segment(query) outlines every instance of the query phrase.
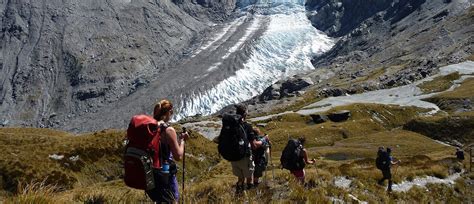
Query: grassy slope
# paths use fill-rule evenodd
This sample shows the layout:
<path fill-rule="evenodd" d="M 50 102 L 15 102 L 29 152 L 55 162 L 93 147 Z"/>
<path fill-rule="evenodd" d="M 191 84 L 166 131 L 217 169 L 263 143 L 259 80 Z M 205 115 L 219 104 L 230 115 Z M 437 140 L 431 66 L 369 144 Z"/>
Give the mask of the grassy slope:
<path fill-rule="evenodd" d="M 194 132 L 191 139 L 187 144 L 187 190 L 185 194 L 189 201 L 198 203 L 205 202 L 253 201 L 266 202 L 280 200 L 284 202 L 307 201 L 329 202 L 329 196 L 350 202 L 349 193 L 363 200 L 374 202 L 425 202 L 432 201 L 461 202 L 463 198 L 470 190 L 462 178 L 452 187 L 441 185 L 428 185 L 429 192 L 416 188 L 404 193 L 385 194 L 383 188 L 376 185 L 376 180 L 382 175 L 374 166 L 375 151 L 378 146 L 391 146 L 394 150 L 394 156 L 404 161 L 394 176 L 394 181 L 410 180 L 420 176 L 430 175 L 442 178 L 448 176 L 448 168 L 459 168 L 452 155 L 454 148 L 442 145 L 423 135 L 400 129 L 407 126 L 406 121 L 419 121 L 429 124 L 437 120 L 442 120 L 444 116 L 428 117 L 419 117 L 428 110 L 418 108 L 371 104 L 354 104 L 335 108 L 329 111 L 350 110 L 352 115 L 348 121 L 336 123 L 328 122 L 321 124 L 314 124 L 310 117 L 296 114 L 287 114 L 269 119 L 262 131 L 269 134 L 274 144 L 273 157 L 275 180 L 270 181 L 270 170 L 267 174 L 269 185 L 247 192 L 243 197 L 235 198 L 232 192 L 236 179 L 232 174 L 229 162 L 220 160 L 217 154 L 216 145 Z M 0 148 L 5 150 L 0 155 L 0 171 L 3 190 L 0 194 L 0 202 L 3 196 L 8 196 L 6 202 L 23 203 L 33 203 L 106 202 L 110 203 L 123 202 L 133 203 L 148 201 L 142 191 L 131 189 L 125 186 L 121 180 L 121 162 L 123 131 L 109 130 L 78 136 L 54 130 L 22 128 L 2 128 L 0 132 Z M 289 136 L 294 137 L 305 136 L 310 157 L 317 158 L 317 165 L 307 166 L 307 181 L 308 185 L 305 189 L 292 180 L 292 176 L 286 171 L 277 168 L 281 152 Z M 337 176 L 348 176 L 353 182 L 350 190 L 342 189 L 335 186 L 332 179 Z M 463 97 L 470 91 L 469 87 L 472 82 L 468 80 L 459 88 L 443 97 Z M 58 161 L 47 158 L 52 154 L 65 155 L 64 159 Z M 455 114 L 448 117 L 472 117 L 472 112 Z M 30 181 L 45 181 L 43 186 L 35 185 L 25 188 Z M 436 122 L 441 129 L 448 129 L 459 122 L 440 127 L 446 122 Z M 79 160 L 75 162 L 70 161 L 69 157 L 79 155 Z M 415 125 L 431 131 L 437 128 Z M 467 133 L 463 127 L 458 133 Z M 49 184 L 57 185 L 52 188 Z"/>
<path fill-rule="evenodd" d="M 276 117 L 268 121 L 268 125 L 261 129 L 270 135 L 272 140 L 275 144 L 275 150 L 281 150 L 286 144 L 288 137 L 296 138 L 302 136 L 306 137 L 308 147 L 317 146 L 330 145 L 339 140 L 352 137 L 371 134 L 376 132 L 388 130 L 388 129 L 403 125 L 404 122 L 418 115 L 419 113 L 426 112 L 426 110 L 410 107 L 388 106 L 384 106 L 372 104 L 353 104 L 353 105 L 338 107 L 331 110 L 329 112 L 340 110 L 351 110 L 352 115 L 350 120 L 340 123 L 328 122 L 321 124 L 314 124 L 309 116 L 304 116 L 296 114 L 288 114 Z"/>
<path fill-rule="evenodd" d="M 415 188 L 406 193 L 385 194 L 383 188 L 374 184 L 381 174 L 374 166 L 375 150 L 380 145 L 393 146 L 395 156 L 403 160 L 403 165 L 397 168 L 397 172 L 394 176 L 395 181 L 409 180 L 419 176 L 430 175 L 443 178 L 447 176 L 448 168 L 456 165 L 452 158 L 453 148 L 435 142 L 429 138 L 419 134 L 399 129 L 407 121 L 427 111 L 419 108 L 368 104 L 356 104 L 337 108 L 331 111 L 343 109 L 351 110 L 353 114 L 349 121 L 338 123 L 329 122 L 314 125 L 308 117 L 294 114 L 279 116 L 271 119 L 263 131 L 269 134 L 275 146 L 272 161 L 274 165 L 275 180 L 271 180 L 271 171 L 267 172 L 268 186 L 264 185 L 237 198 L 233 194 L 233 186 L 236 180 L 232 174 L 229 162 L 218 159 L 216 145 L 193 133 L 193 138 L 188 144 L 187 170 L 188 169 L 185 195 L 188 201 L 196 203 L 209 202 L 269 202 L 277 200 L 284 202 L 329 202 L 329 196 L 350 202 L 349 193 L 363 200 L 374 202 L 433 201 L 459 202 L 469 191 L 469 187 L 461 180 L 457 182 L 454 188 L 440 185 L 428 186 L 431 193 Z M 11 168 L 17 171 L 8 171 L 5 176 L 16 175 L 11 172 L 30 172 L 39 180 L 54 168 L 75 179 L 72 183 L 72 189 L 60 191 L 56 189 L 50 190 L 47 186 L 25 190 L 20 190 L 18 194 L 8 198 L 6 202 L 23 203 L 32 203 L 106 202 L 111 203 L 124 202 L 128 203 L 147 202 L 143 192 L 125 187 L 119 178 L 103 179 L 104 175 L 120 176 L 114 173 L 106 174 L 100 170 L 107 166 L 109 172 L 120 172 L 119 160 L 121 153 L 120 143 L 124 133 L 120 131 L 109 130 L 87 135 L 73 137 L 66 133 L 41 129 L 0 129 L 3 147 L 17 143 L 16 151 L 24 160 L 2 153 L 2 168 L 7 169 Z M 307 187 L 300 186 L 286 170 L 278 169 L 279 156 L 289 133 L 292 137 L 302 135 L 307 136 L 309 156 L 317 158 L 317 164 L 307 166 Z M 61 162 L 48 159 L 47 156 L 53 153 L 68 155 L 79 155 L 85 166 L 77 171 L 70 170 Z M 337 176 L 348 176 L 353 182 L 350 190 L 342 189 L 334 185 L 333 180 Z M 28 166 L 28 170 L 15 167 L 19 164 L 26 165 L 33 156 L 38 164 L 34 166 Z M 36 149 L 21 150 L 23 146 L 35 144 Z M 201 162 L 194 158 L 200 154 L 206 158 Z M 15 178 L 28 178 L 27 173 L 22 173 Z"/>
<path fill-rule="evenodd" d="M 449 115 L 430 117 L 419 117 L 409 122 L 405 125 L 405 129 L 417 132 L 439 140 L 449 141 L 455 139 L 462 142 L 470 143 L 474 142 L 474 112 L 471 107 L 470 111 L 466 105 L 466 101 L 472 105 L 471 101 L 474 101 L 474 78 L 468 78 L 460 86 L 451 91 L 438 94 L 425 100 L 438 104 L 437 105 L 442 109 L 450 113 Z M 465 112 L 456 112 L 462 110 Z"/>
<path fill-rule="evenodd" d="M 473 90 L 474 84 L 474 78 L 468 78 L 470 79 L 466 79 L 460 86 L 456 88 L 452 91 L 446 92 L 433 96 L 432 98 L 443 99 L 465 99 L 474 97 L 474 88 Z"/>
<path fill-rule="evenodd" d="M 442 185 L 428 185 L 428 191 L 416 187 L 405 193 L 385 194 L 383 188 L 376 185 L 375 181 L 382 175 L 374 166 L 375 151 L 378 146 L 391 146 L 394 150 L 394 156 L 404 161 L 394 175 L 394 181 L 410 180 L 420 176 L 430 175 L 442 178 L 448 176 L 448 169 L 459 168 L 452 156 L 454 149 L 436 142 L 426 136 L 439 139 L 435 133 L 455 137 L 459 135 L 471 140 L 474 112 L 451 113 L 447 116 L 419 117 L 428 110 L 411 107 L 369 104 L 354 104 L 337 108 L 328 111 L 351 110 L 352 116 L 348 121 L 336 123 L 328 122 L 321 124 L 314 124 L 310 117 L 296 114 L 287 114 L 269 119 L 262 131 L 269 134 L 274 145 L 272 162 L 276 168 L 279 163 L 279 156 L 288 138 L 305 136 L 310 157 L 317 158 L 317 165 L 307 166 L 307 187 L 303 188 L 295 182 L 287 171 L 275 168 L 275 179 L 258 189 L 247 192 L 244 196 L 235 198 L 232 192 L 236 179 L 232 174 L 229 162 L 220 160 L 215 145 L 193 131 L 191 140 L 187 144 L 186 198 L 196 203 L 207 202 L 251 201 L 264 202 L 279 200 L 286 202 L 304 201 L 329 203 L 328 197 L 332 197 L 351 202 L 349 193 L 369 202 L 427 202 L 439 201 L 460 203 L 471 190 L 464 180 L 468 177 L 460 178 L 453 187 Z M 0 146 L 3 150 L 0 154 L 0 185 L 4 191 L 0 191 L 0 201 L 19 203 L 122 202 L 130 203 L 148 202 L 143 192 L 125 187 L 120 178 L 122 174 L 121 162 L 123 130 L 108 130 L 77 136 L 63 132 L 45 129 L 21 128 L 1 128 L 0 133 Z M 453 91 L 437 95 L 428 100 L 444 101 L 469 99 L 474 96 L 473 87 L 474 79 L 469 79 Z M 353 182 L 350 191 L 334 186 L 333 180 L 337 176 L 348 176 Z M 314 99 L 314 93 L 308 92 L 300 103 L 289 107 L 296 108 Z M 435 87 L 450 83 L 448 79 L 441 78 L 426 87 Z M 52 160 L 48 156 L 53 154 L 64 155 L 63 160 Z M 71 156 L 79 156 L 79 160 L 71 161 Z"/>
<path fill-rule="evenodd" d="M 453 81 L 458 79 L 462 76 L 457 72 L 456 72 L 443 76 L 441 76 L 437 77 L 431 81 L 428 81 L 423 83 L 417 86 L 425 93 L 425 94 L 439 92 L 449 89 L 452 85 L 454 85 Z"/>
<path fill-rule="evenodd" d="M 351 110 L 353 114 L 349 121 L 338 123 L 328 122 L 321 124 L 313 124 L 309 117 L 291 114 L 276 117 L 268 121 L 268 125 L 262 130 L 269 134 L 275 146 L 272 161 L 276 168 L 279 163 L 279 156 L 288 136 L 296 137 L 303 134 L 308 140 L 307 148 L 310 156 L 317 158 L 317 166 L 311 165 L 306 168 L 308 186 L 304 188 L 292 181 L 292 177 L 286 170 L 274 169 L 275 180 L 271 181 L 271 170 L 266 173 L 270 185 L 250 191 L 242 197 L 234 198 L 232 191 L 236 179 L 231 173 L 231 168 L 228 162 L 223 161 L 213 168 L 212 173 L 207 175 L 206 182 L 199 182 L 191 186 L 187 194 L 195 203 L 210 202 L 228 202 L 232 200 L 238 202 L 252 201 L 267 202 L 278 200 L 282 202 L 291 202 L 306 201 L 327 203 L 329 197 L 339 198 L 348 202 L 352 201 L 348 193 L 354 195 L 363 200 L 374 202 L 392 202 L 415 201 L 419 202 L 438 201 L 461 202 L 464 195 L 468 195 L 469 189 L 462 180 L 457 182 L 455 188 L 446 186 L 432 185 L 428 187 L 431 193 L 415 188 L 406 193 L 395 193 L 391 195 L 386 194 L 383 188 L 376 185 L 376 180 L 380 178 L 380 172 L 374 167 L 375 153 L 378 146 L 389 146 L 393 148 L 395 157 L 404 161 L 402 166 L 398 167 L 394 177 L 394 181 L 411 180 L 417 177 L 429 175 L 443 178 L 447 176 L 449 168 L 460 168 L 453 158 L 454 148 L 440 144 L 425 136 L 412 132 L 399 129 L 405 122 L 428 110 L 409 107 L 387 106 L 371 104 L 356 104 L 344 107 L 339 107 L 332 111 L 343 109 Z M 333 180 L 337 176 L 349 176 L 353 181 L 350 191 L 339 188 L 334 185 Z"/>
<path fill-rule="evenodd" d="M 0 156 L 0 173 L 3 178 L 3 186 L 5 190 L 14 192 L 19 182 L 28 183 L 34 181 L 41 181 L 45 180 L 46 184 L 57 184 L 59 188 L 68 189 L 72 188 L 76 185 L 88 185 L 92 182 L 101 181 L 117 178 L 122 173 L 116 170 L 120 166 L 121 141 L 124 135 L 123 131 L 118 131 L 110 130 L 82 136 L 75 136 L 62 132 L 42 129 L 24 128 L 2 128 L 0 131 L 0 148 L 4 150 Z M 62 160 L 53 160 L 48 157 L 54 154 L 65 156 Z M 76 162 L 69 159 L 74 156 L 80 156 Z"/>
<path fill-rule="evenodd" d="M 104 199 L 109 202 L 118 201 L 132 201 L 144 200 L 142 192 L 125 187 L 121 180 L 122 172 L 122 161 L 121 157 L 123 152 L 122 142 L 125 135 L 124 130 L 106 130 L 94 133 L 76 136 L 63 132 L 45 129 L 27 128 L 0 128 L 0 146 L 2 150 L 0 157 L 0 201 L 6 196 L 16 195 L 11 202 L 30 202 L 37 203 L 44 199 L 57 202 L 84 201 L 90 201 L 96 199 Z M 216 149 L 216 145 L 195 132 L 191 132 L 191 138 L 188 142 L 186 165 L 187 172 L 186 176 L 188 181 L 191 179 L 198 180 L 202 170 L 217 163 L 219 159 Z M 55 160 L 48 158 L 54 154 L 65 156 L 62 160 Z M 71 156 L 80 156 L 77 161 L 70 160 Z M 31 186 L 29 190 L 25 190 L 25 186 Z"/>

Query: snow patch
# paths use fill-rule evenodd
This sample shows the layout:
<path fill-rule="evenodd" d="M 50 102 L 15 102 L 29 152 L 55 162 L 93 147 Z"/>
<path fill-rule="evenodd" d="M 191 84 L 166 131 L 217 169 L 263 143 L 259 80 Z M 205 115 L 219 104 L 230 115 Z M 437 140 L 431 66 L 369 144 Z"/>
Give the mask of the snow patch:
<path fill-rule="evenodd" d="M 64 155 L 53 154 L 48 156 L 50 157 L 48 158 L 55 160 L 62 160 L 64 157 Z"/>
<path fill-rule="evenodd" d="M 73 156 L 69 157 L 69 160 L 73 162 L 75 162 L 79 160 L 79 155 L 75 155 L 77 156 Z"/>
<path fill-rule="evenodd" d="M 351 180 L 344 176 L 339 176 L 334 179 L 334 185 L 337 187 L 341 188 L 348 189 L 352 183 L 352 180 Z"/>
<path fill-rule="evenodd" d="M 415 186 L 420 187 L 426 187 L 427 184 L 439 184 L 454 185 L 456 180 L 460 177 L 462 172 L 460 173 L 456 173 L 447 177 L 447 178 L 443 179 L 435 177 L 429 176 L 420 178 L 416 178 L 412 181 L 405 181 L 399 184 L 395 184 L 392 186 L 392 190 L 398 192 L 404 192 L 408 191 L 413 187 Z"/>
<path fill-rule="evenodd" d="M 351 194 L 349 194 L 348 197 L 352 199 L 354 201 L 355 201 L 360 204 L 368 204 L 368 202 L 359 200 L 357 197 Z"/>

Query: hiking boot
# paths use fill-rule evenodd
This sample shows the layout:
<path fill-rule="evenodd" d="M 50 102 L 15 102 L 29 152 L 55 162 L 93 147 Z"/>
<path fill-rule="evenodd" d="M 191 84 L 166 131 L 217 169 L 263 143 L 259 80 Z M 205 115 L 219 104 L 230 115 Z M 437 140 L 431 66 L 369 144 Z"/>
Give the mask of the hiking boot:
<path fill-rule="evenodd" d="M 387 189 L 388 192 L 392 192 L 392 187 L 393 183 L 392 180 L 389 180 L 389 183 Z"/>
<path fill-rule="evenodd" d="M 247 190 L 249 190 L 255 187 L 253 184 L 249 183 L 247 183 Z"/>
<path fill-rule="evenodd" d="M 236 188 L 236 192 L 234 192 L 238 195 L 241 195 L 244 189 L 242 185 L 237 185 Z"/>

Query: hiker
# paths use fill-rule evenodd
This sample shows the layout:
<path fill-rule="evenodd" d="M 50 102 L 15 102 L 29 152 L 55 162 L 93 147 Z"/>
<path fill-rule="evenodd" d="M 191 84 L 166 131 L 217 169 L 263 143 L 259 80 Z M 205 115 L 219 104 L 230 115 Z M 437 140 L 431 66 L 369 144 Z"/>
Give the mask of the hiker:
<path fill-rule="evenodd" d="M 187 132 L 181 133 L 179 138 L 175 130 L 175 129 L 168 124 L 173 113 L 173 106 L 171 102 L 167 100 L 163 100 L 155 105 L 153 113 L 154 119 L 158 121 L 158 125 L 163 128 L 159 131 L 163 131 L 162 134 L 160 148 L 160 158 L 163 159 L 163 163 L 169 165 L 169 177 L 164 180 L 162 174 L 155 170 L 154 175 L 156 186 L 154 189 L 146 191 L 147 195 L 156 203 L 176 203 L 179 199 L 178 184 L 176 175 L 177 171 L 175 160 L 180 161 L 184 156 L 184 150 L 185 140 L 187 140 L 189 136 Z"/>
<path fill-rule="evenodd" d="M 271 143 L 268 137 L 268 135 L 263 135 L 259 128 L 255 127 L 253 130 L 256 136 L 256 140 L 261 142 L 261 146 L 258 142 L 256 149 L 252 150 L 252 155 L 254 160 L 255 166 L 255 168 L 253 178 L 253 183 L 254 187 L 256 187 L 260 184 L 260 180 L 259 180 L 263 175 L 263 173 L 266 169 L 268 162 L 268 156 L 270 155 Z"/>
<path fill-rule="evenodd" d="M 257 141 L 252 127 L 246 120 L 247 114 L 247 108 L 244 104 L 235 105 L 236 109 L 236 114 L 241 116 L 241 120 L 242 126 L 245 132 L 250 148 L 248 149 L 249 155 L 238 161 L 231 162 L 233 174 L 238 177 L 238 180 L 236 188 L 236 193 L 241 193 L 244 189 L 244 177 L 247 185 L 246 188 L 249 189 L 253 188 L 253 175 L 255 168 L 255 166 L 252 155 L 252 150 L 262 145 L 262 141 Z"/>
<path fill-rule="evenodd" d="M 306 164 L 315 164 L 315 159 L 308 160 L 308 156 L 307 151 L 304 146 L 306 140 L 304 137 L 300 137 L 300 138 L 296 140 L 294 139 L 290 139 L 282 153 L 280 160 L 283 168 L 288 169 L 297 179 L 301 184 L 304 184 L 305 178 L 305 173 L 304 168 Z"/>
<path fill-rule="evenodd" d="M 235 105 L 236 110 L 235 114 L 227 113 L 222 116 L 222 127 L 219 136 L 212 141 L 218 142 L 218 152 L 223 158 L 231 163 L 233 174 L 239 178 L 236 184 L 236 194 L 242 193 L 245 188 L 244 183 L 246 180 L 246 189 L 250 189 L 253 188 L 253 175 L 255 166 L 252 155 L 252 151 L 258 148 L 262 145 L 262 141 L 257 141 L 251 124 L 246 122 L 247 111 L 247 107 L 243 105 Z"/>
<path fill-rule="evenodd" d="M 387 191 L 390 192 L 392 191 L 392 186 L 393 182 L 392 181 L 391 166 L 400 163 L 401 161 L 399 160 L 395 162 L 394 163 L 393 158 L 391 155 L 391 148 L 386 148 L 386 151 L 384 151 L 383 147 L 379 147 L 378 154 L 378 156 L 376 160 L 376 167 L 382 171 L 383 178 L 377 182 L 379 185 L 383 185 L 384 180 L 388 180 L 388 184 Z"/>
<path fill-rule="evenodd" d="M 457 148 L 456 152 L 455 154 L 457 159 L 461 162 L 465 159 L 463 150 L 461 148 Z"/>

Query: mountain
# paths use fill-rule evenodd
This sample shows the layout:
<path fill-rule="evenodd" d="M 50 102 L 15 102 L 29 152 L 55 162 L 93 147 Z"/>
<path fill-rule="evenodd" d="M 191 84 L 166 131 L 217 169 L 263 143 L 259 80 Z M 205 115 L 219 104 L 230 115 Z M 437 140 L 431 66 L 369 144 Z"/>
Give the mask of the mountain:
<path fill-rule="evenodd" d="M 0 52 L 0 123 L 6 125 L 22 125 L 38 127 L 63 127 L 65 121 L 92 112 L 126 97 L 167 70 L 176 69 L 173 65 L 185 58 L 192 44 L 209 32 L 210 26 L 226 20 L 235 8 L 235 0 L 161 1 L 125 0 L 102 0 L 72 1 L 44 0 L 39 1 L 23 0 L 21 1 L 1 1 L 0 6 L 1 15 Z"/>
<path fill-rule="evenodd" d="M 395 87 L 409 84 L 437 73 L 439 67 L 472 59 L 474 40 L 473 35 L 474 31 L 473 2 L 464 0 L 453 1 L 437 0 L 432 1 L 414 0 L 388 1 L 311 0 L 306 2 L 307 16 L 315 27 L 323 31 L 330 36 L 338 39 L 332 49 L 320 55 L 315 56 L 312 60 L 315 70 L 306 74 L 301 74 L 295 78 L 281 81 L 270 87 L 260 96 L 247 102 L 258 116 L 272 110 L 281 110 L 288 106 L 293 107 L 301 107 L 324 97 L 345 95 Z M 305 79 L 310 79 L 316 83 L 297 89 L 278 88 L 285 83 L 294 84 L 295 79 Z M 270 97 L 272 92 L 279 92 L 278 97 Z M 302 99 L 294 96 L 296 95 L 303 95 Z M 291 94 L 280 94 L 286 91 Z"/>
<path fill-rule="evenodd" d="M 385 88 L 395 85 L 403 85 L 432 74 L 434 69 L 443 65 L 462 62 L 472 55 L 473 43 L 472 33 L 474 32 L 472 14 L 472 10 L 466 9 L 472 6 L 472 1 L 460 0 L 456 1 L 438 0 L 433 1 L 417 0 L 403 0 L 399 1 L 311 1 L 307 2 L 307 8 L 314 11 L 308 15 L 316 28 L 326 31 L 329 35 L 341 38 L 332 50 L 313 59 L 313 63 L 316 67 L 329 66 L 344 75 L 360 75 L 364 72 L 368 72 L 377 68 L 403 65 L 402 70 L 396 70 L 393 76 L 387 76 L 386 79 L 380 81 L 382 85 L 373 88 Z"/>

